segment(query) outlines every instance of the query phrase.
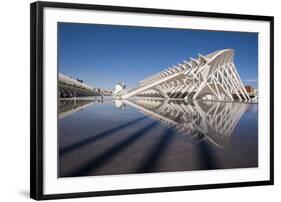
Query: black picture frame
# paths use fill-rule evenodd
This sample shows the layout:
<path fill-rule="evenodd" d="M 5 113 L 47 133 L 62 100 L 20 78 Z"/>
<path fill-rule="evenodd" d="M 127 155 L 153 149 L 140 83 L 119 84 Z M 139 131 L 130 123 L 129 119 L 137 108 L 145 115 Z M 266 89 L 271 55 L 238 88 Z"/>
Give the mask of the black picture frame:
<path fill-rule="evenodd" d="M 129 194 L 179 191 L 220 188 L 270 185 L 274 185 L 274 79 L 273 75 L 274 73 L 274 17 L 270 16 L 246 15 L 222 13 L 204 12 L 200 12 L 177 10 L 158 9 L 112 6 L 67 3 L 47 2 L 35 2 L 30 5 L 30 77 L 30 149 L 30 197 L 37 200 L 56 199 L 83 197 Z M 270 110 L 270 180 L 233 183 L 210 184 L 185 186 L 161 187 L 137 189 L 106 191 L 100 191 L 73 193 L 55 194 L 45 195 L 43 192 L 43 121 L 43 43 L 44 40 L 43 35 L 43 9 L 47 7 L 69 9 L 94 10 L 128 12 L 136 13 L 159 14 L 169 15 L 192 16 L 231 19 L 266 21 L 270 23 Z"/>

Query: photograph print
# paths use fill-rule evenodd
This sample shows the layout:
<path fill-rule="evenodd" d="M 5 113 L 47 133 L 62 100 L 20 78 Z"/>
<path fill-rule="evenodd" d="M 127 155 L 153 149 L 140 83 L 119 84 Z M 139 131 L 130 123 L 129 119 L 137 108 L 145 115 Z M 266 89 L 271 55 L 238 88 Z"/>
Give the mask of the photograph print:
<path fill-rule="evenodd" d="M 76 23 L 58 22 L 58 104 L 58 178 L 92 176 L 177 172 L 188 172 L 225 169 L 245 169 L 258 167 L 258 105 L 259 101 L 258 74 L 258 33 L 252 32 L 218 31 L 187 29 Z"/>

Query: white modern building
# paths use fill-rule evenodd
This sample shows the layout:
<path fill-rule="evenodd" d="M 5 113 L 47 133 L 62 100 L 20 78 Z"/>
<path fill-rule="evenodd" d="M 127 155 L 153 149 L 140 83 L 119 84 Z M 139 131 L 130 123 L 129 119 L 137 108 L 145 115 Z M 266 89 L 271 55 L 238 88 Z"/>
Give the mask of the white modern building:
<path fill-rule="evenodd" d="M 101 96 L 111 96 L 113 91 L 100 88 L 94 87 L 90 85 L 83 83 L 83 81 L 81 80 L 72 78 L 61 73 L 59 73 L 58 78 L 58 93 L 60 98 L 69 98 L 82 97 Z"/>
<path fill-rule="evenodd" d="M 200 99 L 224 101 L 232 101 L 236 100 L 241 101 L 249 101 L 251 100 L 239 75 L 237 71 L 233 60 L 234 56 L 234 49 L 223 49 L 204 56 L 199 54 L 198 58 L 190 58 L 190 60 L 173 66 L 146 78 L 139 82 L 139 86 L 133 89 L 124 89 L 112 94 L 117 98 L 122 99 L 128 99 L 136 97 L 153 97 L 169 99 Z"/>

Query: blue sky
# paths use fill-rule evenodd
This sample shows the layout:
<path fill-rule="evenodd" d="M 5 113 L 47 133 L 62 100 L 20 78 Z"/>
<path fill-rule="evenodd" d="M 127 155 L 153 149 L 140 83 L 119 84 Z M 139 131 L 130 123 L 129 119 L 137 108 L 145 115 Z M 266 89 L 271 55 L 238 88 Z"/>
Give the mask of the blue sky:
<path fill-rule="evenodd" d="M 117 82 L 123 82 L 129 87 L 133 87 L 137 86 L 139 81 L 154 73 L 161 71 L 168 67 L 189 59 L 189 57 L 197 58 L 199 52 L 204 55 L 220 49 L 226 49 L 230 48 L 235 50 L 234 62 L 243 82 L 251 85 L 257 88 L 258 68 L 258 33 L 227 32 L 180 29 L 155 28 L 103 25 L 87 24 L 59 23 L 58 42 L 58 60 L 59 72 L 75 78 L 83 79 L 84 83 L 103 88 L 113 89 Z"/>

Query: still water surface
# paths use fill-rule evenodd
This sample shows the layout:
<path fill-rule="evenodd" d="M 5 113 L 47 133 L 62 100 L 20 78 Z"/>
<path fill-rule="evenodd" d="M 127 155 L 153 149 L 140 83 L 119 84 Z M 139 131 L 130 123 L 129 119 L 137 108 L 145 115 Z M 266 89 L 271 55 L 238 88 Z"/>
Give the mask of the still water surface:
<path fill-rule="evenodd" d="M 258 104 L 233 103 L 229 102 L 192 101 L 138 100 L 123 101 L 117 100 L 60 100 L 59 105 L 59 116 L 58 123 L 59 135 L 58 139 L 59 143 L 58 147 L 59 163 L 58 173 L 59 177 L 66 177 L 144 173 L 201 170 L 258 167 Z"/>

